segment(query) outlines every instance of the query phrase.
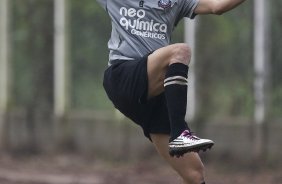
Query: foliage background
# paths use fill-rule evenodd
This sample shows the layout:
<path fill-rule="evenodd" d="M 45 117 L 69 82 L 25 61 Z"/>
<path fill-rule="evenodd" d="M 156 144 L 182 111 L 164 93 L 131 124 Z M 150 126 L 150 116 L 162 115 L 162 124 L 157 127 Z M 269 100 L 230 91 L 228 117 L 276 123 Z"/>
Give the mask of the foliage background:
<path fill-rule="evenodd" d="M 102 183 L 151 183 L 171 183 L 175 181 L 175 175 L 159 160 L 153 146 L 143 137 L 141 129 L 118 114 L 107 97 L 102 86 L 103 71 L 107 68 L 108 55 L 107 44 L 111 29 L 110 20 L 105 12 L 95 0 L 67 0 L 68 24 L 68 58 L 70 83 L 68 87 L 69 105 L 66 115 L 58 120 L 54 115 L 54 0 L 9 0 L 10 10 L 11 77 L 11 92 L 7 111 L 5 115 L 1 141 L 5 145 L 0 145 L 0 181 L 12 183 L 55 183 L 52 179 L 73 178 L 78 183 L 90 177 L 92 183 L 96 179 L 101 179 Z M 221 16 L 197 16 L 196 49 L 193 55 L 196 59 L 195 68 L 197 79 L 197 100 L 198 112 L 196 120 L 191 125 L 202 136 L 208 137 L 216 142 L 215 148 L 208 154 L 201 155 L 208 168 L 208 183 L 281 183 L 281 163 L 281 144 L 276 140 L 281 140 L 282 87 L 281 83 L 282 73 L 282 40 L 282 27 L 281 0 L 269 1 L 271 5 L 270 24 L 270 78 L 268 86 L 269 112 L 265 127 L 260 127 L 264 135 L 258 139 L 263 145 L 263 154 L 259 161 L 254 153 L 256 135 L 253 117 L 254 110 L 253 83 L 254 79 L 253 46 L 253 1 L 247 1 L 239 7 Z M 184 42 L 184 22 L 182 21 L 174 31 L 172 43 Z M 27 175 L 24 181 L 22 175 Z"/>
<path fill-rule="evenodd" d="M 70 84 L 68 90 L 70 104 L 66 116 L 61 123 L 57 123 L 53 115 L 54 97 L 53 90 L 54 50 L 54 2 L 50 0 L 10 0 L 11 10 L 10 15 L 11 61 L 12 87 L 9 105 L 6 132 L 9 146 L 18 150 L 39 150 L 57 146 L 71 150 L 80 150 L 103 155 L 113 145 L 118 147 L 117 157 L 121 156 L 130 144 L 132 158 L 137 151 L 132 142 L 137 141 L 146 144 L 139 139 L 134 136 L 137 131 L 133 124 L 115 114 L 113 106 L 107 97 L 102 86 L 103 71 L 107 68 L 108 57 L 107 42 L 109 38 L 111 29 L 110 20 L 104 10 L 94 0 L 67 0 L 68 8 L 68 60 L 70 67 L 69 74 Z M 238 139 L 249 139 L 252 132 L 254 104 L 253 89 L 254 74 L 253 67 L 253 1 L 246 1 L 243 5 L 221 16 L 197 16 L 196 50 L 194 54 L 196 58 L 195 69 L 197 78 L 198 113 L 195 125 L 199 130 L 222 144 L 218 149 L 220 153 L 247 153 L 252 142 Z M 271 3 L 270 28 L 270 58 L 269 62 L 271 70 L 269 85 L 269 113 L 266 125 L 270 126 L 268 140 L 278 140 L 280 128 L 275 125 L 281 125 L 282 99 L 282 87 L 281 83 L 282 73 L 282 55 L 279 49 L 282 45 L 282 28 L 281 1 L 275 0 Z M 175 30 L 172 42 L 183 42 L 184 26 L 183 20 Z M 109 139 L 107 143 L 97 143 L 103 132 L 111 131 L 119 137 L 113 141 Z M 222 145 L 229 144 L 234 141 L 234 150 L 229 150 Z M 269 147 L 281 151 L 274 141 Z M 140 154 L 147 154 L 147 150 L 140 148 Z M 217 129 L 225 130 L 224 134 L 217 134 Z M 237 136 L 229 137 L 229 132 Z M 97 150 L 97 145 L 105 147 Z M 63 137 L 63 140 L 57 141 L 59 137 Z M 236 150 L 237 146 L 244 150 Z"/>
<path fill-rule="evenodd" d="M 252 2 L 248 1 L 242 6 L 222 16 L 198 16 L 197 42 L 196 57 L 196 68 L 198 80 L 198 93 L 200 97 L 200 116 L 213 117 L 220 117 L 224 116 L 252 118 L 254 101 L 253 96 L 253 16 Z M 12 0 L 12 46 L 13 53 L 12 57 L 14 78 L 12 107 L 27 107 L 34 103 L 44 109 L 52 107 L 53 101 L 52 87 L 53 51 L 53 1 L 47 0 Z M 94 0 L 84 0 L 80 1 L 69 0 L 69 36 L 70 44 L 69 61 L 71 65 L 71 86 L 69 92 L 71 96 L 71 109 L 108 109 L 112 107 L 111 103 L 107 100 L 101 84 L 104 69 L 106 68 L 108 59 L 107 42 L 110 35 L 110 20 L 102 8 Z M 271 11 L 271 58 L 269 62 L 271 66 L 271 117 L 280 117 L 282 105 L 282 88 L 280 84 L 282 66 L 281 61 L 281 52 L 277 49 L 281 47 L 281 25 L 282 17 L 279 9 L 281 2 L 277 0 L 272 2 Z M 183 42 L 183 22 L 181 22 L 174 33 L 173 42 Z"/>

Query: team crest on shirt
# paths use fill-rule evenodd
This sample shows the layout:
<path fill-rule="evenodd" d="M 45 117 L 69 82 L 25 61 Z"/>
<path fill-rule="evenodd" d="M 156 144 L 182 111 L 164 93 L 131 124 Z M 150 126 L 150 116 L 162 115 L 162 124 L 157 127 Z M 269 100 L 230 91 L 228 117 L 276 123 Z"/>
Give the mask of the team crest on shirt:
<path fill-rule="evenodd" d="M 171 7 L 171 3 L 172 5 L 171 0 L 159 0 L 158 2 L 158 6 L 165 9 Z"/>

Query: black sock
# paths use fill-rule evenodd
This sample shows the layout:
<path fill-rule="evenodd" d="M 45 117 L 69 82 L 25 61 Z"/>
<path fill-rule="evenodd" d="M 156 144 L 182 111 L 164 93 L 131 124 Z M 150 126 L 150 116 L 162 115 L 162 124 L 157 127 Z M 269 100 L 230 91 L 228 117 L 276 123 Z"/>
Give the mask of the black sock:
<path fill-rule="evenodd" d="M 170 121 L 171 130 L 170 137 L 171 135 L 170 141 L 171 141 L 179 136 L 183 131 L 188 129 L 189 130 L 187 123 L 186 124 L 185 119 L 187 100 L 187 87 L 188 83 L 187 79 L 188 71 L 188 66 L 184 64 L 180 63 L 174 63 L 169 66 L 166 74 L 164 83 L 166 100 L 167 101 L 167 105 Z"/>

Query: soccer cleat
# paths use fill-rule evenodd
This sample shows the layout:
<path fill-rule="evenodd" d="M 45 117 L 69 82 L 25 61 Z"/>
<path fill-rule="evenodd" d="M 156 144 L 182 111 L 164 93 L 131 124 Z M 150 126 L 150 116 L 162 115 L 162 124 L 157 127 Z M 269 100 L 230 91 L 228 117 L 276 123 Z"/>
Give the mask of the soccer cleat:
<path fill-rule="evenodd" d="M 215 143 L 211 140 L 207 139 L 202 139 L 194 135 L 190 132 L 187 130 L 186 130 L 182 132 L 182 134 L 175 139 L 169 143 L 169 153 L 172 157 L 175 156 L 178 158 L 184 154 L 188 152 L 197 152 L 201 151 L 201 150 L 205 152 L 207 149 L 211 149 L 211 148 L 214 144 Z"/>

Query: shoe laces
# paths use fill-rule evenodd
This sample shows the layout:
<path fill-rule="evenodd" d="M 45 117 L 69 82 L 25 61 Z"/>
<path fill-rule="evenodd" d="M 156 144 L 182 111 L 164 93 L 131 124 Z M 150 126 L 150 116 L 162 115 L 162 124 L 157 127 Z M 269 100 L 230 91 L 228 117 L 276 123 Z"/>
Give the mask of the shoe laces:
<path fill-rule="evenodd" d="M 190 130 L 186 130 L 184 131 L 183 131 L 181 135 L 184 137 L 188 139 L 195 140 L 200 140 L 200 137 L 199 139 L 196 135 L 195 137 L 195 133 L 193 132 L 188 131 Z"/>

